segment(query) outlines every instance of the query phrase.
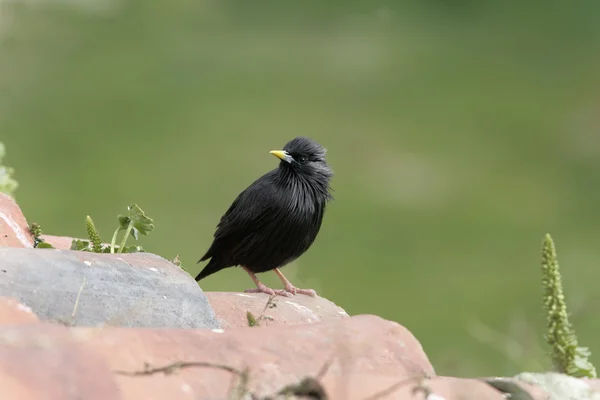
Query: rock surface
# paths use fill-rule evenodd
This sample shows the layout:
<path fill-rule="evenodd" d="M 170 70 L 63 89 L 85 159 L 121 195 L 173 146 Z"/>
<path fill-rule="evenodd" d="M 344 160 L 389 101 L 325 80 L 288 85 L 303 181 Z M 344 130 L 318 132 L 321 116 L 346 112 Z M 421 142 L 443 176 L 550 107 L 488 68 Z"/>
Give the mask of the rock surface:
<path fill-rule="evenodd" d="M 157 329 L 65 327 L 47 323 L 5 326 L 0 325 L 0 370 L 11 370 L 0 378 L 0 388 L 11 387 L 10 395 L 2 399 L 62 399 L 66 398 L 145 399 L 226 399 L 234 376 L 229 372 L 210 367 L 184 367 L 167 374 L 160 372 L 144 375 L 145 363 L 156 368 L 178 362 L 205 362 L 230 366 L 242 370 L 247 367 L 249 372 L 248 390 L 260 394 L 272 394 L 288 384 L 298 382 L 307 374 L 316 375 L 328 360 L 332 360 L 323 380 L 324 388 L 333 393 L 341 390 L 342 395 L 332 395 L 332 399 L 359 399 L 387 388 L 401 377 L 435 373 L 418 343 L 406 329 L 395 323 L 373 316 L 364 315 L 345 319 L 301 326 L 237 328 L 228 330 Z M 39 384 L 33 385 L 25 371 L 32 371 Z M 76 397 L 89 390 L 94 392 L 94 397 Z M 141 371 L 141 376 L 127 376 L 120 372 L 131 373 Z M 70 389 L 72 398 L 64 394 Z"/>
<path fill-rule="evenodd" d="M 92 326 L 106 324 L 110 325 L 140 327 L 219 328 L 218 321 L 205 295 L 188 273 L 161 257 L 148 253 L 118 254 L 99 254 L 69 250 L 0 248 L 2 267 L 0 274 L 0 295 L 13 297 L 28 306 L 43 320 L 61 321 L 78 325 Z"/>
<path fill-rule="evenodd" d="M 161 257 L 148 253 L 112 255 L 68 250 L 73 238 L 47 235 L 41 237 L 59 249 L 33 249 L 33 239 L 26 220 L 12 198 L 0 193 L 0 400 L 105 400 L 250 399 L 249 393 L 272 396 L 287 385 L 297 385 L 308 376 L 327 393 L 327 400 L 498 400 L 506 398 L 494 385 L 502 384 L 522 393 L 520 400 L 545 400 L 556 399 L 598 400 L 600 396 L 600 379 L 575 379 L 556 374 L 522 374 L 515 378 L 467 379 L 437 376 L 419 342 L 401 325 L 372 315 L 348 316 L 344 310 L 326 299 L 298 295 L 290 298 L 244 293 L 204 293 L 189 274 Z M 247 390 L 246 396 L 228 397 L 232 390 Z M 248 327 L 248 311 L 258 323 L 257 327 Z M 47 320 L 59 320 L 80 326 L 68 327 Z M 76 305 L 75 318 L 70 319 Z"/>
<path fill-rule="evenodd" d="M 59 236 L 43 234 L 39 237 L 47 243 L 52 245 L 52 246 L 57 249 L 70 250 L 73 239 L 82 240 L 88 240 L 90 239 L 79 238 L 75 238 L 64 236 Z M 109 245 L 109 243 L 103 243 L 103 246 Z"/>
<path fill-rule="evenodd" d="M 10 247 L 29 248 L 33 247 L 33 237 L 29 231 L 27 222 L 19 207 L 11 197 L 3 193 L 0 193 L 0 247 Z"/>
<path fill-rule="evenodd" d="M 122 399 L 118 385 L 102 357 L 97 355 L 90 349 L 77 344 L 64 326 L 37 323 L 33 324 L 6 326 L 0 325 L 0 399 L 5 400 L 28 400 L 43 399 L 47 400 L 86 399 L 93 400 Z"/>
<path fill-rule="evenodd" d="M 5 324 L 16 324 L 37 322 L 39 319 L 35 313 L 31 309 L 12 298 L 8 297 L 0 297 L 0 325 Z"/>
<path fill-rule="evenodd" d="M 289 298 L 278 296 L 272 298 L 268 295 L 260 293 L 205 292 L 223 328 L 242 327 L 249 327 L 247 312 L 249 312 L 257 319 L 260 326 L 283 325 L 293 325 L 335 320 L 350 317 L 344 310 L 328 300 L 322 297 L 315 298 L 303 295 L 297 295 Z"/>
<path fill-rule="evenodd" d="M 284 386 L 298 381 L 306 374 L 316 374 L 329 359 L 334 358 L 328 373 L 332 375 L 371 373 L 394 378 L 435 373 L 417 340 L 404 328 L 398 324 L 373 316 L 364 315 L 336 321 L 289 327 L 253 327 L 219 330 L 137 330 L 118 328 L 93 329 L 77 328 L 72 331 L 73 337 L 105 356 L 112 370 L 127 371 L 143 371 L 145 362 L 156 368 L 180 361 L 187 362 L 205 362 L 230 366 L 240 370 L 249 369 L 250 377 L 248 388 L 255 393 L 264 395 L 273 393 Z M 145 393 L 153 392 L 159 398 L 167 398 L 170 393 L 177 393 L 185 386 L 195 398 L 226 398 L 232 379 L 231 373 L 214 368 L 186 368 L 167 376 L 119 376 L 118 381 L 124 395 L 128 398 L 142 398 Z"/>
<path fill-rule="evenodd" d="M 310 324 L 222 329 L 176 329 L 68 327 L 34 320 L 24 321 L 21 314 L 0 313 L 0 384 L 2 400 L 72 399 L 157 400 L 187 399 L 202 400 L 227 399 L 232 390 L 240 389 L 240 381 L 236 374 L 218 367 L 249 371 L 246 390 L 258 395 L 272 395 L 287 385 L 297 384 L 307 376 L 317 378 L 330 400 L 424 400 L 429 393 L 428 400 L 502 400 L 503 394 L 481 380 L 437 376 L 417 340 L 402 326 L 375 316 L 363 315 Z M 549 394 L 542 386 L 523 383 L 515 379 L 502 379 L 518 383 L 528 390 L 533 400 L 550 400 Z M 569 377 L 579 388 L 590 387 L 587 399 L 594 400 L 599 394 L 590 388 L 600 386 L 599 380 L 575 380 Z M 24 308 L 10 299 L 0 299 L 0 310 Z M 178 362 L 204 362 L 210 365 L 184 365 L 168 368 Z"/>

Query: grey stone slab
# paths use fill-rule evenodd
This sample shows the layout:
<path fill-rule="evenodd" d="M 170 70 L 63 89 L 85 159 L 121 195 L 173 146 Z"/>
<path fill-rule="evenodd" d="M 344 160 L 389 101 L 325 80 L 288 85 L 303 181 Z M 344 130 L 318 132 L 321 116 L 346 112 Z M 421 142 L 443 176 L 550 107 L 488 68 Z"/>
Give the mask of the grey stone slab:
<path fill-rule="evenodd" d="M 32 308 L 41 320 L 62 321 L 78 326 L 90 326 L 109 325 L 131 327 L 220 328 L 214 311 L 202 290 L 188 273 L 161 257 L 148 253 L 118 254 L 99 254 L 78 251 L 50 249 L 0 248 L 0 295 L 12 297 Z M 75 317 L 72 316 L 77 297 L 85 278 Z"/>

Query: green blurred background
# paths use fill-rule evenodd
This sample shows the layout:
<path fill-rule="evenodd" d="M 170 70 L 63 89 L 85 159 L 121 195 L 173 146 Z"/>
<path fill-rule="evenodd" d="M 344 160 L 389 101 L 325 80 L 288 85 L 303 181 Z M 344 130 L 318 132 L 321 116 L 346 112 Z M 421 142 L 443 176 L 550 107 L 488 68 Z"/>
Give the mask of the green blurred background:
<path fill-rule="evenodd" d="M 405 325 L 418 337 L 440 375 L 498 375 L 545 368 L 544 319 L 541 308 L 540 248 L 544 233 L 550 232 L 556 240 L 567 293 L 581 344 L 591 347 L 594 362 L 600 363 L 600 321 L 594 312 L 600 304 L 597 288 L 600 232 L 597 219 L 600 196 L 600 2 L 583 0 L 547 2 L 440 0 L 412 1 L 264 1 L 114 0 L 0 2 L 0 140 L 7 144 L 7 165 L 14 167 L 20 186 L 15 196 L 29 221 L 41 223 L 47 233 L 85 237 L 85 215 L 91 214 L 105 240 L 109 240 L 119 212 L 135 201 L 157 222 L 155 232 L 139 241 L 146 249 L 170 259 L 179 253 L 185 269 L 195 275 L 203 265 L 195 265 L 210 244 L 216 223 L 238 192 L 278 163 L 269 153 L 299 134 L 312 137 L 328 148 L 336 199 L 328 209 L 321 233 L 310 251 L 283 271 L 298 286 L 311 287 L 352 314 L 373 313 Z M 246 273 L 231 268 L 202 281 L 204 291 L 239 291 L 253 286 Z M 275 274 L 265 274 L 264 281 L 277 286 Z"/>

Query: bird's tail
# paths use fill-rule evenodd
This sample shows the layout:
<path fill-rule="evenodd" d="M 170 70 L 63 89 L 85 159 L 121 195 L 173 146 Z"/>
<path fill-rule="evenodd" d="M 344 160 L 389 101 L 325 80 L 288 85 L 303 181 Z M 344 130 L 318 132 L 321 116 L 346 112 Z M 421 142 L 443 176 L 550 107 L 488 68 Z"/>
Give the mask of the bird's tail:
<path fill-rule="evenodd" d="M 211 258 L 209 262 L 200 272 L 196 277 L 194 280 L 199 281 L 205 278 L 210 275 L 219 271 L 226 267 L 213 258 Z"/>

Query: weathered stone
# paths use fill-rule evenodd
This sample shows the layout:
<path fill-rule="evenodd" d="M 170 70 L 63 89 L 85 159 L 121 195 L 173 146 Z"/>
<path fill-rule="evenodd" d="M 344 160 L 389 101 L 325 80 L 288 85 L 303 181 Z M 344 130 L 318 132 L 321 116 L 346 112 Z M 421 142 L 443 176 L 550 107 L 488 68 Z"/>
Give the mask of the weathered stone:
<path fill-rule="evenodd" d="M 20 208 L 11 197 L 3 193 L 0 193 L 0 247 L 10 247 L 29 248 L 33 247 L 33 237 L 29 231 L 27 222 Z"/>
<path fill-rule="evenodd" d="M 400 383 L 401 379 L 396 380 L 399 387 L 395 390 L 388 390 L 386 396 L 378 396 L 377 400 L 383 399 L 390 400 L 421 400 L 425 399 L 438 400 L 466 400 L 470 399 L 477 400 L 505 400 L 502 393 L 485 383 L 474 379 L 465 379 L 450 377 L 440 377 L 442 376 L 429 379 L 415 379 L 405 380 Z"/>
<path fill-rule="evenodd" d="M 131 329 L 111 327 L 100 329 L 78 327 L 72 329 L 73 336 L 83 344 L 92 347 L 97 354 L 103 355 L 112 369 L 118 371 L 143 371 L 146 362 L 152 367 L 161 367 L 177 362 L 205 362 L 233 367 L 242 370 L 248 367 L 250 376 L 247 388 L 258 394 L 270 394 L 291 383 L 296 382 L 308 374 L 316 374 L 329 359 L 333 360 L 327 375 L 328 379 L 358 374 L 369 374 L 391 379 L 388 383 L 407 377 L 426 374 L 434 375 L 434 370 L 419 343 L 410 332 L 400 325 L 375 316 L 361 315 L 335 321 L 292 326 L 252 327 L 218 330 Z M 125 399 L 153 398 L 158 399 L 184 398 L 207 399 L 226 398 L 232 381 L 232 374 L 217 368 L 190 367 L 181 369 L 174 373 L 137 376 L 116 375 Z"/>
<path fill-rule="evenodd" d="M 238 327 L 245 327 L 249 326 L 247 314 L 249 312 L 256 318 L 260 326 L 281 325 L 293 325 L 325 321 L 336 320 L 350 317 L 344 310 L 325 298 L 319 297 L 315 298 L 303 295 L 298 295 L 289 298 L 278 296 L 272 298 L 268 295 L 263 293 L 240 293 L 218 292 L 205 292 L 215 312 L 220 323 L 223 328 Z"/>
<path fill-rule="evenodd" d="M 37 322 L 40 320 L 30 308 L 9 297 L 0 297 L 0 325 L 6 325 Z"/>
<path fill-rule="evenodd" d="M 112 374 L 103 359 L 84 346 L 74 341 L 66 328 L 56 325 L 38 323 L 25 325 L 0 326 L 0 399 L 5 400 L 74 400 L 78 399 L 95 400 L 118 400 L 122 399 L 119 389 Z"/>
<path fill-rule="evenodd" d="M 539 386 L 509 377 L 489 377 L 480 379 L 490 384 L 503 390 L 503 393 L 507 393 L 512 395 L 519 390 L 523 390 L 530 396 L 532 400 L 550 400 L 549 394 Z M 514 385 L 516 385 L 516 389 L 514 389 Z"/>
<path fill-rule="evenodd" d="M 240 382 L 235 376 L 219 367 L 231 367 L 248 371 L 247 390 L 259 395 L 273 395 L 287 385 L 300 383 L 303 378 L 325 372 L 318 378 L 330 400 L 467 400 L 501 400 L 505 396 L 482 380 L 436 376 L 419 344 L 406 329 L 395 323 L 371 315 L 363 315 L 333 321 L 291 326 L 249 327 L 221 330 L 164 329 L 64 327 L 56 324 L 38 323 L 0 326 L 0 391 L 2 400 L 65 399 L 165 400 L 178 399 L 224 399 Z M 590 388 L 597 384 L 597 380 L 578 379 L 550 374 L 522 374 L 516 378 L 505 378 L 501 380 L 515 382 L 527 389 L 545 387 L 561 398 L 595 399 L 597 395 Z M 212 365 L 154 369 L 172 365 L 177 362 L 204 362 Z M 550 394 L 539 390 L 530 393 L 535 400 L 550 400 Z M 322 368 L 330 360 L 329 369 Z"/>
<path fill-rule="evenodd" d="M 81 240 L 90 241 L 86 238 L 76 238 L 65 236 L 59 236 L 43 234 L 39 237 L 47 243 L 52 245 L 54 248 L 59 249 L 70 250 L 71 246 L 73 240 Z M 107 246 L 110 243 L 103 243 L 103 246 Z"/>
<path fill-rule="evenodd" d="M 0 272 L 0 295 L 13 297 L 33 310 L 42 320 L 63 321 L 77 325 L 91 326 L 104 324 L 121 326 L 144 327 L 219 328 L 215 314 L 202 290 L 188 273 L 161 257 L 148 253 L 116 254 L 102 254 L 67 250 L 0 248 L 0 258 L 4 272 Z M 71 317 L 77 304 L 75 318 Z M 81 294 L 77 300 L 81 288 Z"/>

